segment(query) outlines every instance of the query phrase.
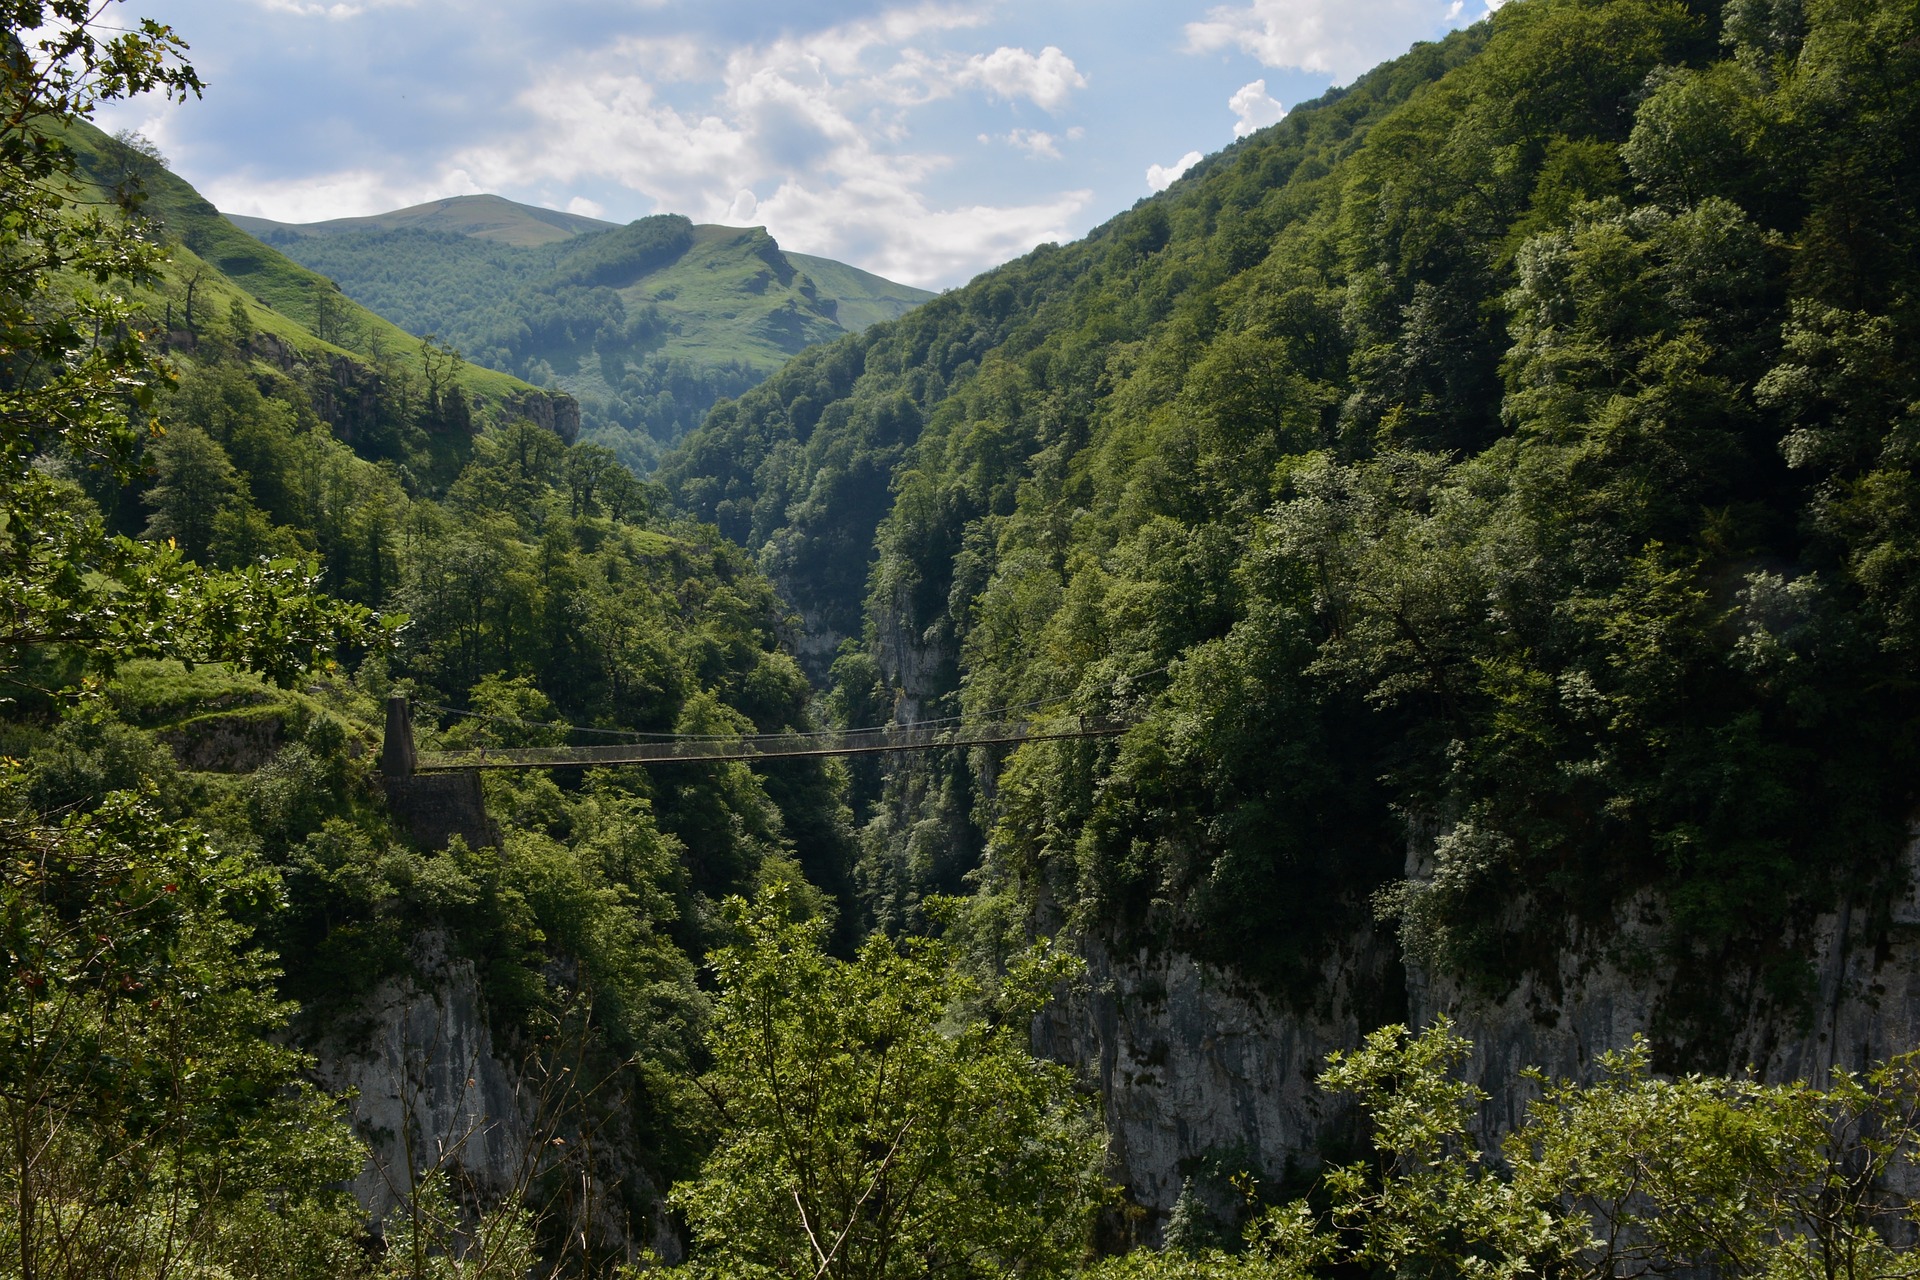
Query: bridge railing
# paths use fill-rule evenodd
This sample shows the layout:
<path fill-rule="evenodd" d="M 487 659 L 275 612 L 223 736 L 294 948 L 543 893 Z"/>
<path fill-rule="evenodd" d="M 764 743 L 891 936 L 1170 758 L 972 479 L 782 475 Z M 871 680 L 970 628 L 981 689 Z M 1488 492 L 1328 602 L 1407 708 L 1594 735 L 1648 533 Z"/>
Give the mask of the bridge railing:
<path fill-rule="evenodd" d="M 417 772 L 686 762 L 690 763 L 856 755 L 1051 740 L 1114 736 L 1126 731 L 1127 723 L 1100 718 L 1077 716 L 935 727 L 890 727 L 833 733 L 802 733 L 684 738 L 646 743 L 526 748 L 485 747 L 453 752 L 419 752 L 414 767 Z"/>

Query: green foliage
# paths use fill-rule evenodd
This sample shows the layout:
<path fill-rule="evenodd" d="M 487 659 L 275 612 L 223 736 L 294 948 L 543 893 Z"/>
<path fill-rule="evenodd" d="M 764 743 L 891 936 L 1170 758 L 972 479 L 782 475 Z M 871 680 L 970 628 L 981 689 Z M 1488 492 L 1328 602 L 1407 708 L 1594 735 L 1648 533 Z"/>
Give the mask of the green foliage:
<path fill-rule="evenodd" d="M 535 1271 L 540 1262 L 532 1213 L 518 1204 L 507 1204 L 484 1212 L 472 1221 L 448 1192 L 444 1174 L 416 1184 L 404 1209 L 397 1207 L 387 1223 L 386 1249 L 379 1275 L 396 1280 L 521 1280 Z"/>
<path fill-rule="evenodd" d="M 525 775 L 489 782 L 488 808 L 502 831 L 499 846 L 419 850 L 394 829 L 373 771 L 375 700 L 401 681 L 416 697 L 424 746 L 602 741 L 640 731 L 807 727 L 811 690 L 780 647 L 786 613 L 743 554 L 708 530 L 654 516 L 655 494 L 607 452 L 521 419 L 481 425 L 434 500 L 404 462 L 324 419 L 300 378 L 203 346 L 153 412 L 163 427 L 125 482 L 106 475 L 59 491 L 78 518 L 169 535 L 232 573 L 208 573 L 167 552 L 216 601 L 228 582 L 281 581 L 286 563 L 259 563 L 238 538 L 311 559 L 301 581 L 357 603 L 353 618 L 382 607 L 391 644 L 344 650 L 359 676 L 326 672 L 298 693 L 275 691 L 229 668 L 130 660 L 86 712 L 20 726 L 36 804 L 92 806 L 113 787 L 145 787 L 173 816 L 193 812 L 226 846 L 278 873 L 285 896 L 248 917 L 286 961 L 278 988 L 300 1004 L 302 1036 L 341 1029 L 370 990 L 408 972 L 424 935 L 442 939 L 479 972 L 496 1045 L 557 1079 L 550 1102 L 563 1131 L 618 1134 L 619 1149 L 645 1151 L 644 1175 L 599 1147 L 541 1175 L 562 1182 L 578 1169 L 638 1223 L 650 1212 L 648 1188 L 692 1167 L 700 1151 L 685 1099 L 704 1009 L 693 964 L 717 936 L 712 900 L 780 877 L 844 880 L 850 843 L 833 773 L 806 763 L 758 774 L 746 766 L 690 766 L 664 776 Z M 275 652 L 253 664 L 290 672 L 303 654 L 280 616 L 231 605 L 237 633 Z M 436 345 L 419 396 L 444 416 L 459 365 Z M 454 1265 L 443 1220 L 413 1224 L 433 1266 Z M 188 633 L 168 632 L 169 653 L 225 657 Z M 510 1231 L 559 1229 L 534 1215 L 500 1220 Z M 525 1190 L 529 1207 L 565 1188 Z"/>
<path fill-rule="evenodd" d="M 1036 701 L 1139 720 L 1113 745 L 1039 744 L 967 767 L 909 766 L 878 783 L 860 876 L 873 920 L 903 920 L 900 904 L 985 862 L 990 880 L 1137 941 L 1182 946 L 1304 997 L 1327 946 L 1367 925 L 1369 899 L 1399 921 L 1409 953 L 1498 989 L 1559 952 L 1569 918 L 1604 930 L 1631 894 L 1652 888 L 1672 907 L 1659 961 L 1678 974 L 1662 1036 L 1685 1061 L 1718 1061 L 1720 992 L 1733 966 L 1791 1005 L 1806 923 L 1842 896 L 1869 903 L 1890 890 L 1915 799 L 1914 478 L 1916 253 L 1909 197 L 1920 171 L 1912 8 L 1873 0 L 1781 6 L 1531 0 L 1386 65 L 1198 166 L 1171 189 L 1069 247 L 1046 246 L 890 324 L 809 352 L 708 420 L 661 469 L 678 501 L 751 547 L 829 646 L 852 637 L 873 665 L 840 665 L 840 702 L 978 711 Z M 915 853 L 926 836 L 967 855 L 939 865 Z M 1400 885 L 1409 844 L 1421 874 Z"/>
<path fill-rule="evenodd" d="M 851 962 L 823 954 L 824 922 L 793 919 L 787 897 L 774 891 L 731 906 L 742 938 L 713 957 L 721 990 L 708 1043 L 714 1064 L 701 1083 L 714 1108 L 720 1139 L 695 1180 L 678 1186 L 673 1197 L 693 1228 L 696 1274 L 856 1276 L 1059 1274 L 1079 1255 L 1099 1183 L 1095 1131 L 1065 1069 L 1030 1058 L 1023 1028 L 1051 985 L 1067 975 L 1058 957 L 1044 951 L 1022 958 L 999 992 L 1003 1005 L 986 1016 L 973 1006 L 978 988 L 955 969 L 950 951 L 931 939 L 869 940 Z"/>
<path fill-rule="evenodd" d="M 81 189 L 71 180 L 72 156 L 57 127 L 83 115 L 96 100 L 152 90 L 183 95 L 198 88 L 191 72 L 173 60 L 177 39 L 155 24 L 96 43 L 78 7 L 29 4 L 5 11 L 9 32 L 56 17 L 77 27 L 29 46 L 11 41 L 0 136 L 0 185 L 11 203 L 0 237 L 0 351 L 6 352 L 4 390 L 0 392 L 0 610 L 0 672 L 27 688 L 66 684 L 77 664 L 109 669 L 117 658 L 162 654 L 200 661 L 238 658 L 286 680 L 341 644 L 372 638 L 368 616 L 314 596 L 310 570 L 291 559 L 253 566 L 242 573 L 203 578 L 174 551 L 107 536 L 102 519 L 62 470 L 125 476 L 139 439 L 138 419 L 169 373 L 142 341 L 125 289 L 154 277 L 161 257 L 119 209 L 80 201 Z M 217 453 L 191 440 L 182 445 L 171 504 L 188 523 L 180 531 L 212 540 L 207 515 L 226 476 Z"/>
<path fill-rule="evenodd" d="M 338 1120 L 335 1105 L 299 1079 L 307 1058 L 268 1039 L 291 1012 L 270 996 L 274 970 L 235 916 L 256 914 L 277 890 L 275 878 L 247 859 L 217 852 L 193 826 L 172 824 L 125 791 L 59 827 L 13 815 L 4 820 L 0 907 L 10 981 L 0 1015 L 0 1186 L 9 1210 L 0 1221 L 0 1247 L 21 1276 L 169 1275 L 229 1264 L 239 1274 L 330 1275 L 352 1265 L 353 1214 L 343 1192 L 325 1190 L 358 1168 L 360 1151 Z"/>

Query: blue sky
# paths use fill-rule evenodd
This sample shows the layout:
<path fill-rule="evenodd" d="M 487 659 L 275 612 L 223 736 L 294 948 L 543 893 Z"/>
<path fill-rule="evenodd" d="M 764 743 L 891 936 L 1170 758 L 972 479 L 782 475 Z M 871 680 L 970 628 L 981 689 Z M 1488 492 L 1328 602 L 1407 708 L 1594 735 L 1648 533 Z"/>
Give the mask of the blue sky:
<path fill-rule="evenodd" d="M 541 5 L 514 0 L 128 0 L 127 13 L 167 21 L 186 39 L 208 88 L 203 100 L 176 107 L 116 103 L 100 123 L 147 133 L 181 173 L 224 210 L 295 221 L 373 213 L 450 195 L 484 192 L 620 221 L 671 211 L 705 222 L 766 226 L 785 248 L 837 258 L 924 287 L 950 287 L 1045 240 L 1070 240 L 1168 182 L 1186 165 L 1412 44 L 1484 16 L 1488 0 L 1006 0 L 973 4 L 736 0 L 587 0 Z"/>

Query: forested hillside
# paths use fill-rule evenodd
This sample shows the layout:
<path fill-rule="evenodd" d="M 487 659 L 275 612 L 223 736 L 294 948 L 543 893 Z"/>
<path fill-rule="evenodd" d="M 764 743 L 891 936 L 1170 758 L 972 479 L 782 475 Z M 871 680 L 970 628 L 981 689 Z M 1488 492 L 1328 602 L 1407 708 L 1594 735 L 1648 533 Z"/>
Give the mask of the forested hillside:
<path fill-rule="evenodd" d="M 751 388 L 802 348 L 893 318 L 934 295 L 828 260 L 787 254 L 761 229 L 696 225 L 677 215 L 662 215 L 615 227 L 486 197 L 465 197 L 371 218 L 304 225 L 235 220 L 286 254 L 335 281 L 346 294 L 415 334 L 434 334 L 479 364 L 571 393 L 581 402 L 588 439 L 612 448 L 630 465 L 645 470 L 720 400 Z"/>
<path fill-rule="evenodd" d="M 1658 950 L 1634 962 L 1678 976 L 1662 1016 L 1661 1053 L 1714 1065 L 1732 974 L 1789 1011 L 1811 998 L 1801 924 L 1843 894 L 1887 902 L 1915 798 L 1916 287 L 1920 285 L 1920 43 L 1908 3 L 1525 0 L 1292 112 L 1072 246 L 1045 246 L 892 324 L 804 353 L 762 387 L 719 409 L 662 471 L 680 503 L 749 547 L 816 631 L 853 640 L 833 667 L 840 705 L 981 709 L 1043 700 L 1141 721 L 1117 745 L 1047 744 L 943 774 L 896 773 L 870 815 L 860 874 L 870 913 L 899 923 L 917 896 L 984 864 L 989 888 L 1101 931 L 1196 952 L 1306 1000 L 1326 941 L 1377 913 L 1395 923 L 1408 954 L 1499 991 L 1647 888 L 1665 905 Z"/>
<path fill-rule="evenodd" d="M 34 1280 L 575 1275 L 910 1280 L 1692 1275 L 1868 1280 L 1909 1270 L 1917 1210 L 1900 1188 L 1920 1146 L 1920 892 L 1908 864 L 1920 707 L 1920 17 L 1907 0 L 1518 0 L 1249 136 L 1074 245 L 1049 245 L 902 316 L 814 347 L 713 412 L 649 481 L 570 429 L 569 403 L 407 336 L 216 215 L 138 139 L 107 140 L 84 123 L 102 101 L 201 92 L 179 34 L 83 0 L 0 0 L 0 1226 L 0 1270 Z M 492 772 L 463 831 L 425 840 L 404 811 L 431 777 L 376 773 L 398 693 L 429 749 L 598 743 L 1062 710 L 1128 726 L 1122 735 L 926 753 Z M 660 339 L 673 298 L 627 299 L 661 263 L 714 262 L 715 293 L 777 294 L 800 342 L 828 311 L 770 239 L 663 218 L 525 249 L 549 264 L 463 303 L 476 316 L 538 294 L 582 363 Z M 483 281 L 502 245 L 463 232 L 435 242 Z M 1451 1013 L 1491 1033 L 1479 1071 Z"/>
<path fill-rule="evenodd" d="M 850 853 L 837 776 L 814 761 L 764 769 L 690 764 L 669 774 L 521 775 L 487 792 L 496 839 L 423 846 L 392 815 L 375 772 L 384 699 L 396 690 L 412 696 L 427 746 L 553 741 L 568 734 L 807 728 L 811 690 L 780 644 L 792 623 L 765 580 L 713 530 L 663 515 L 661 495 L 599 446 L 569 443 L 546 394 L 417 342 L 347 302 L 314 312 L 332 287 L 227 225 L 141 146 L 108 140 L 83 122 L 95 100 L 151 90 L 185 98 L 199 87 L 175 37 L 154 23 L 103 35 L 70 3 L 46 42 L 23 46 L 13 8 L 0 56 L 0 186 L 10 217 L 0 244 L 0 675 L 8 692 L 0 714 L 0 909 L 10 983 L 0 1018 L 1 1265 L 22 1276 L 366 1275 L 383 1232 L 398 1276 L 478 1229 L 492 1259 L 594 1258 L 660 1222 L 659 1186 L 694 1167 L 702 1138 L 686 1112 L 706 1002 L 694 979 L 698 958 L 735 934 L 715 906 L 725 896 L 781 886 L 798 917 L 830 922 Z M 447 1151 L 420 1157 L 413 1131 L 355 1136 L 313 1078 L 313 1047 L 362 1034 L 372 993 L 418 980 L 429 952 L 472 975 L 492 1051 L 553 1078 L 528 1122 L 576 1139 L 531 1154 L 545 1187 L 598 1178 L 608 1203 L 557 1214 L 472 1199 Z M 397 1142 L 404 1221 L 370 1221 L 341 1188 L 360 1171 L 369 1143 Z M 556 1242 L 570 1220 L 612 1232 L 615 1244 Z M 306 327 L 331 315 L 351 331 L 329 341 Z"/>

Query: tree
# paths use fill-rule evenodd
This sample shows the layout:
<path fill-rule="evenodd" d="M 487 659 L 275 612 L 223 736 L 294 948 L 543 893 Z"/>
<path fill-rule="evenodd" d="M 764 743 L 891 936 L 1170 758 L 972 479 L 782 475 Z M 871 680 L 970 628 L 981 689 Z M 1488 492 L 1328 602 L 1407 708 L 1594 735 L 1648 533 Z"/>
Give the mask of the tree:
<path fill-rule="evenodd" d="M 166 822 L 143 795 L 121 790 L 56 823 L 28 806 L 23 765 L 10 758 L 0 766 L 0 1016 L 0 1266 L 25 1280 L 108 1275 L 336 1275 L 351 1267 L 352 1213 L 342 1194 L 322 1189 L 350 1174 L 359 1154 L 330 1102 L 297 1083 L 305 1059 L 273 1041 L 290 1011 L 271 997 L 274 970 L 240 919 L 271 907 L 278 878 L 248 859 L 216 848 L 200 827 Z M 138 653 L 236 661 L 288 683 L 348 640 L 373 638 L 368 614 L 315 596 L 312 566 L 288 562 L 230 574 L 204 574 L 175 550 L 107 537 L 97 510 L 62 472 L 80 466 L 127 478 L 155 391 L 169 376 L 127 295 L 131 284 L 153 280 L 162 252 L 120 204 L 84 199 L 63 132 L 101 101 L 151 92 L 180 99 L 200 89 L 177 35 L 152 20 L 110 27 L 95 0 L 0 0 L 0 680 L 56 655 L 44 696 L 69 694 L 77 675 Z M 195 449 L 201 481 L 232 484 L 216 444 L 181 440 L 176 481 Z"/>
<path fill-rule="evenodd" d="M 313 566 L 291 561 L 230 575 L 203 576 L 176 551 L 106 536 L 97 513 L 76 504 L 51 461 L 128 477 L 156 390 L 171 379 L 162 357 L 147 345 L 142 314 L 128 296 L 131 285 L 154 280 L 164 252 L 119 205 L 85 198 L 62 127 L 90 115 L 96 103 L 150 92 L 178 100 L 199 92 L 199 77 L 179 57 L 185 45 L 167 26 L 145 19 L 126 29 L 102 25 L 100 6 L 81 0 L 0 0 L 0 301 L 0 680 L 54 649 L 89 667 L 109 668 L 117 658 L 150 654 L 249 663 L 285 681 L 343 644 L 374 635 L 368 612 L 315 597 Z"/>
<path fill-rule="evenodd" d="M 342 300 L 338 286 L 329 281 L 315 283 L 312 288 L 314 307 L 314 333 L 324 341 L 339 345 L 347 338 L 347 309 Z"/>
<path fill-rule="evenodd" d="M 464 436 L 472 431 L 471 412 L 459 383 L 460 374 L 465 365 L 465 358 L 458 349 L 429 333 L 422 340 L 421 352 L 423 377 L 426 384 L 426 396 L 421 425 L 430 432 Z"/>
<path fill-rule="evenodd" d="M 192 427 L 179 427 L 169 433 L 151 452 L 156 471 L 156 483 L 146 496 L 153 513 L 145 532 L 148 539 L 173 540 L 182 552 L 196 560 L 206 560 L 219 515 L 235 497 L 236 481 L 235 470 L 221 446 L 204 432 Z"/>
<path fill-rule="evenodd" d="M 1067 1069 L 1030 1057 L 1023 1032 L 1044 994 L 1067 970 L 1053 952 L 1035 952 L 1013 965 L 996 1006 L 981 1010 L 979 985 L 959 972 L 951 948 L 931 939 L 870 938 L 850 962 L 823 953 L 827 924 L 822 918 L 796 919 L 790 894 L 777 888 L 729 905 L 742 939 L 713 960 L 721 992 L 708 1042 L 715 1064 L 702 1082 L 722 1132 L 698 1179 L 675 1187 L 672 1201 L 686 1213 L 696 1242 L 695 1263 L 722 1273 L 856 1278 L 1054 1274 L 1077 1258 L 1100 1186 L 1098 1133 Z"/>

